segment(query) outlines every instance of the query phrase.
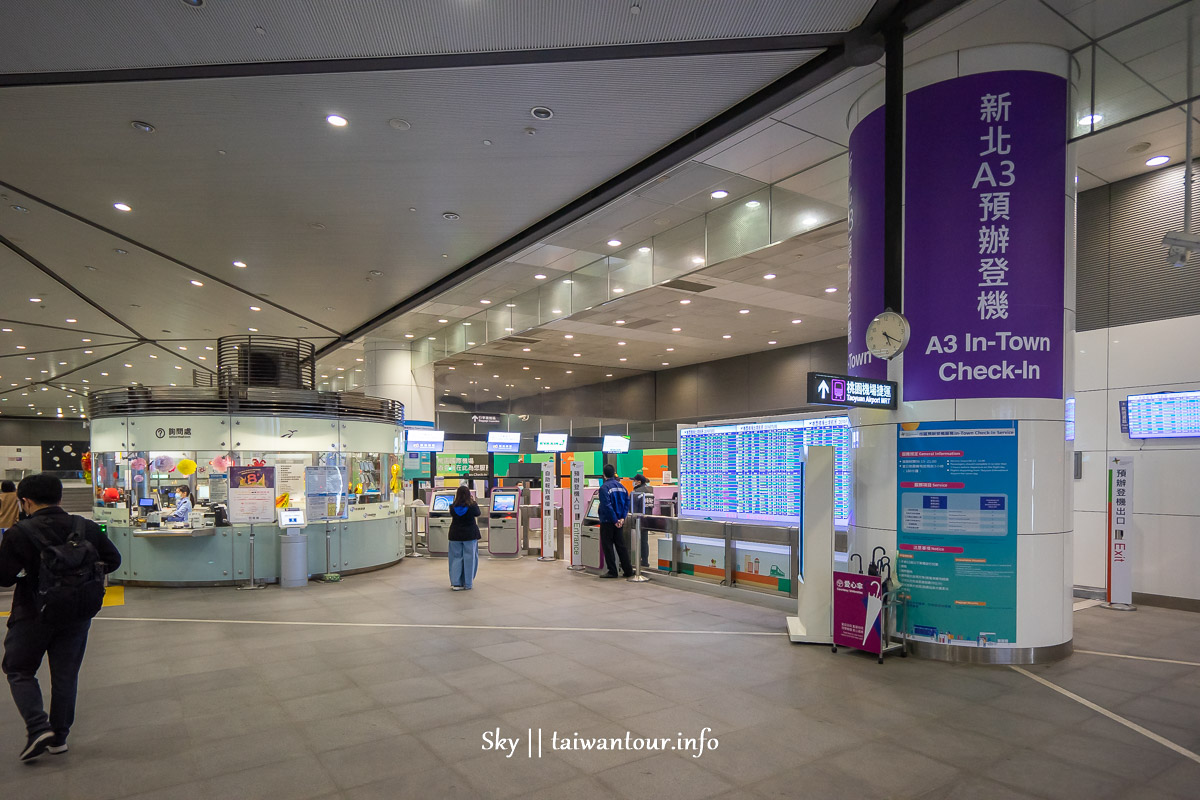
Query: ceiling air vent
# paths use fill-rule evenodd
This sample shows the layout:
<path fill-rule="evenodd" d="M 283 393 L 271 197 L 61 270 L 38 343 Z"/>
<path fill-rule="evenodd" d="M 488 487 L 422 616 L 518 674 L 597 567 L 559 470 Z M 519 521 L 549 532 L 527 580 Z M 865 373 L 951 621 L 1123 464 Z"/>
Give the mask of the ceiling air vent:
<path fill-rule="evenodd" d="M 716 287 L 713 286 L 681 279 L 675 279 L 659 285 L 664 287 L 674 289 L 696 293 L 704 292 Z"/>

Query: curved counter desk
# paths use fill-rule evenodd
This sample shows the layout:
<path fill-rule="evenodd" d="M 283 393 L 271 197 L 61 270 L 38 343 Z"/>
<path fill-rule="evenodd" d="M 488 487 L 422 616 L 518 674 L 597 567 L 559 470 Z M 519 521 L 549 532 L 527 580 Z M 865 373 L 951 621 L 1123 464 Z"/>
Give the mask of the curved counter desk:
<path fill-rule="evenodd" d="M 193 529 L 147 529 L 133 526 L 119 519 L 107 521 L 98 513 L 97 520 L 106 522 L 108 535 L 122 555 L 122 566 L 109 577 L 113 582 L 131 585 L 166 586 L 213 586 L 238 584 L 249 580 L 251 527 L 246 525 Z M 390 503 L 351 508 L 350 519 L 309 524 L 300 534 L 307 538 L 307 564 L 310 577 L 334 571 L 345 574 L 379 569 L 396 564 L 404 557 L 404 525 L 402 512 L 392 510 Z M 268 524 L 254 525 L 254 579 L 269 584 L 278 581 L 280 557 L 279 527 Z"/>

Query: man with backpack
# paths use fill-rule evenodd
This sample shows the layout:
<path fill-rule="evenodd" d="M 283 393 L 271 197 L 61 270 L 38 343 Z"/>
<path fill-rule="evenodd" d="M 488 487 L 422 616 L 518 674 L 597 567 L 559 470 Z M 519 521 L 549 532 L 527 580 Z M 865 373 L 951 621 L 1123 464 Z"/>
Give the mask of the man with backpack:
<path fill-rule="evenodd" d="M 104 592 L 104 575 L 120 567 L 121 554 L 95 523 L 67 513 L 61 508 L 62 482 L 53 475 L 43 473 L 23 478 L 17 488 L 18 502 L 28 517 L 7 530 L 0 544 L 0 586 L 16 586 L 5 639 L 2 666 L 15 702 L 27 726 L 28 742 L 18 758 L 27 762 L 45 753 L 59 754 L 67 752 L 67 738 L 74 718 L 79 670 L 83 660 L 91 619 L 101 608 Z M 47 716 L 36 672 L 47 655 L 51 677 L 51 709 Z"/>

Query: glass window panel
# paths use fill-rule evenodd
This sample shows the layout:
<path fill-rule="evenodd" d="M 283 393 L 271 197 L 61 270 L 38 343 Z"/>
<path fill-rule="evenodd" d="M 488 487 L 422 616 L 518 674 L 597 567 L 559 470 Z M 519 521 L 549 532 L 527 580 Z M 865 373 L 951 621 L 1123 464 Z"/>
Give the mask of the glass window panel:
<path fill-rule="evenodd" d="M 770 244 L 771 223 L 770 190 L 766 188 L 708 213 L 707 222 L 708 263 L 712 265 L 741 256 Z"/>
<path fill-rule="evenodd" d="M 705 221 L 703 217 L 699 217 L 653 237 L 653 282 L 659 284 L 702 268 L 706 264 L 705 229 Z"/>
<path fill-rule="evenodd" d="M 570 277 L 574 282 L 571 286 L 571 295 L 573 312 L 582 311 L 602 304 L 609 299 L 609 258 L 602 258 L 572 273 Z"/>
<path fill-rule="evenodd" d="M 539 317 L 539 323 L 544 324 L 568 316 L 572 313 L 571 298 L 572 287 L 574 280 L 568 275 L 567 277 L 556 279 L 540 288 Z"/>
<path fill-rule="evenodd" d="M 609 258 L 609 280 L 611 297 L 616 297 L 649 287 L 653 284 L 653 249 L 651 239 L 633 246 Z"/>

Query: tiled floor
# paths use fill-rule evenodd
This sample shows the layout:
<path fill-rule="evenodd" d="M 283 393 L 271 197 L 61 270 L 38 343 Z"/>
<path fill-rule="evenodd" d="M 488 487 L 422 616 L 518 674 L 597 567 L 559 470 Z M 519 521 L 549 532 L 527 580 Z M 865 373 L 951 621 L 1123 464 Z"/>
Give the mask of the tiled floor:
<path fill-rule="evenodd" d="M 419 798 L 869 798 L 1195 798 L 1200 784 L 1200 764 L 1010 669 L 958 666 L 894 658 L 881 665 L 861 654 L 791 644 L 780 634 L 785 625 L 779 612 L 690 592 L 575 575 L 558 563 L 484 561 L 473 592 L 449 592 L 445 561 L 422 559 L 334 584 L 284 591 L 128 589 L 125 607 L 106 609 L 93 627 L 71 753 L 22 766 L 15 757 L 24 737 L 15 709 L 0 701 L 0 792 L 11 798 Z M 1077 654 L 1058 664 L 1031 671 L 1190 750 L 1200 750 L 1200 666 Z M 1076 613 L 1076 648 L 1200 662 L 1200 615 L 1147 608 L 1129 614 L 1088 607 Z M 685 752 L 549 751 L 550 733 L 586 737 L 698 737 L 705 728 L 719 744 L 695 759 Z M 522 739 L 513 756 L 482 750 L 485 731 Z M 139 621 L 130 618 L 318 623 L 328 625 Z M 686 630 L 695 633 L 582 632 L 563 628 Z M 528 758 L 529 730 L 543 734 L 543 758 Z"/>

